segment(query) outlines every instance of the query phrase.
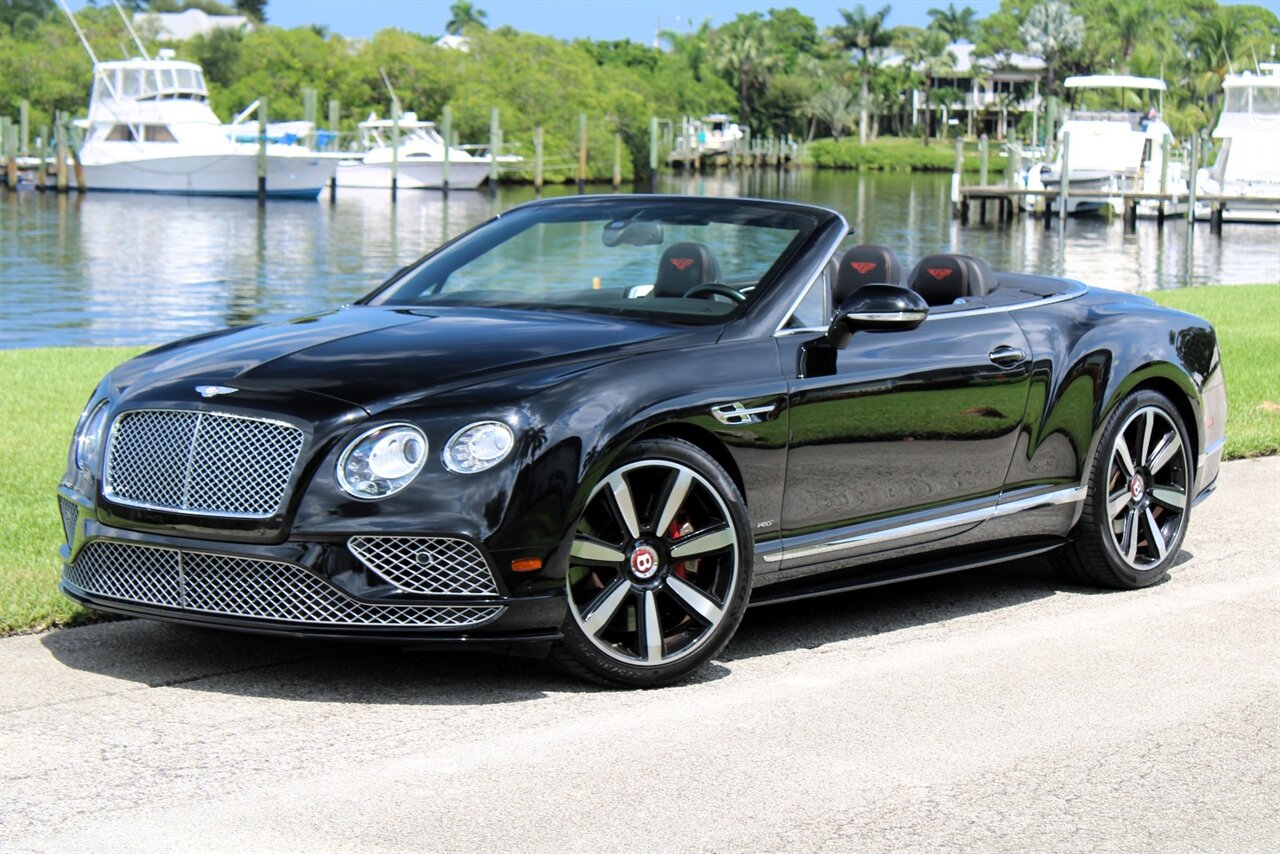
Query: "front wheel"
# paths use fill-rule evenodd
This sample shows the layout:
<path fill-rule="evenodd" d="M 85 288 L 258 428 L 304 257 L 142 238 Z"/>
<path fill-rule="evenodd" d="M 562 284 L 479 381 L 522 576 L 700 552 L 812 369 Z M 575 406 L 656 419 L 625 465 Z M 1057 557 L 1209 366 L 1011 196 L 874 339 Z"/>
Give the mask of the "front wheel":
<path fill-rule="evenodd" d="M 750 587 L 751 543 L 744 503 L 733 481 L 709 455 L 690 443 L 672 439 L 643 440 L 628 448 L 590 495 L 575 531 L 565 582 L 569 608 L 563 628 L 563 639 L 552 651 L 552 660 L 577 676 L 629 687 L 654 687 L 676 681 L 714 656 L 733 635 L 745 609 Z"/>
<path fill-rule="evenodd" d="M 1167 397 L 1152 391 L 1140 391 L 1127 397 L 1114 412 L 1105 429 L 1093 463 L 1085 506 L 1069 543 L 1062 550 L 1058 561 L 1078 580 L 1119 589 L 1133 589 L 1148 586 L 1164 578 L 1177 555 L 1186 532 L 1190 514 L 1193 471 L 1189 435 L 1181 417 Z"/>

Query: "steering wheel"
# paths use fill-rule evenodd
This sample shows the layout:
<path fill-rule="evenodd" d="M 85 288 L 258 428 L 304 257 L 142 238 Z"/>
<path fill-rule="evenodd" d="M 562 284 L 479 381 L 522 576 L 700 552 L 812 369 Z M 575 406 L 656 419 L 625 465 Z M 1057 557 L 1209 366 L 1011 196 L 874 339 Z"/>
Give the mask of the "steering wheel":
<path fill-rule="evenodd" d="M 708 283 L 694 286 L 684 294 L 684 298 L 706 298 L 717 295 L 725 297 L 736 303 L 744 303 L 747 298 L 743 293 L 727 285 L 715 283 Z"/>

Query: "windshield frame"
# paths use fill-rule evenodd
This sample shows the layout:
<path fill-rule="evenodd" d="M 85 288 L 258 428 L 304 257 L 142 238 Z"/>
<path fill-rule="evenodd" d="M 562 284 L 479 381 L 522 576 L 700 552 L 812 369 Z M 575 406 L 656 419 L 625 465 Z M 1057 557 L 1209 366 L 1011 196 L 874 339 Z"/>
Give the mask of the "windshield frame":
<path fill-rule="evenodd" d="M 635 194 L 602 196 L 572 196 L 536 201 L 513 208 L 449 241 L 395 273 L 356 304 L 427 310 L 433 306 L 460 305 L 481 308 L 554 311 L 624 317 L 657 323 L 695 326 L 726 323 L 751 313 L 757 304 L 772 302 L 768 296 L 818 234 L 838 214 L 820 207 L 768 200 Z M 704 224 L 708 222 L 793 229 L 796 233 L 764 272 L 743 303 L 721 313 L 664 312 L 640 305 L 634 308 L 616 303 L 570 303 L 455 301 L 426 302 L 396 299 L 416 276 L 445 260 L 447 269 L 458 270 L 539 223 L 584 221 L 603 225 L 611 220 L 632 217 L 640 213 L 647 219 L 671 223 Z"/>

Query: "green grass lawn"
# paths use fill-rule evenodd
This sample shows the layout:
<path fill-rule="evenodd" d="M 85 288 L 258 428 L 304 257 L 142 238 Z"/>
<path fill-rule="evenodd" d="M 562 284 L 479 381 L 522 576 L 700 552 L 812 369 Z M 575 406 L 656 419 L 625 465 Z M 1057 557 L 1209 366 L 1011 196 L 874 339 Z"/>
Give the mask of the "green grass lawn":
<path fill-rule="evenodd" d="M 87 612 L 62 597 L 56 590 L 60 567 L 56 551 L 63 535 L 53 491 L 64 470 L 70 437 L 80 412 L 94 386 L 111 367 L 140 351 L 122 348 L 53 348 L 0 351 L 0 483 L 4 484 L 3 511 L 0 515 L 0 635 L 75 623 L 89 618 Z M 1226 458 L 1280 453 L 1280 304 L 1280 284 L 1186 289 L 1156 293 L 1156 301 L 1206 317 L 1217 327 L 1224 360 L 1230 405 Z M 959 426 L 982 427 L 982 419 L 971 418 Z"/>
<path fill-rule="evenodd" d="M 1201 287 L 1155 292 L 1152 296 L 1161 304 L 1202 316 L 1213 324 L 1218 335 L 1226 379 L 1229 411 L 1225 457 L 1231 459 L 1280 453 L 1280 285 Z"/>
<path fill-rule="evenodd" d="M 0 514 L 0 635 L 81 621 L 87 614 L 56 591 L 60 568 L 57 550 L 63 536 L 54 491 L 64 471 L 70 438 L 80 413 L 92 390 L 110 368 L 140 351 L 135 348 L 52 348 L 0 351 L 0 483 L 4 484 L 3 510 Z"/>

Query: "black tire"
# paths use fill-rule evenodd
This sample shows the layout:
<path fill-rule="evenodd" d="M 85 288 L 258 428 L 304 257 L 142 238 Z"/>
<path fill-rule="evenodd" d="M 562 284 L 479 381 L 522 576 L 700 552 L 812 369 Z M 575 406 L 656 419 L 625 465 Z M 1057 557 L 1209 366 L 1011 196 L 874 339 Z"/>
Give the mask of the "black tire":
<path fill-rule="evenodd" d="M 1169 399 L 1157 392 L 1143 389 L 1125 398 L 1109 418 L 1093 460 L 1083 510 L 1067 544 L 1055 554 L 1055 562 L 1071 580 L 1113 589 L 1135 589 L 1149 586 L 1163 580 L 1176 559 L 1189 523 L 1194 480 L 1193 451 L 1184 421 Z"/>
<path fill-rule="evenodd" d="M 745 504 L 734 482 L 709 454 L 688 442 L 665 438 L 639 441 L 626 450 L 593 491 L 577 524 L 565 581 L 569 607 L 562 629 L 564 638 L 551 649 L 550 659 L 570 674 L 592 681 L 627 687 L 657 687 L 673 683 L 706 663 L 724 647 L 741 621 L 751 588 L 752 546 Z"/>

